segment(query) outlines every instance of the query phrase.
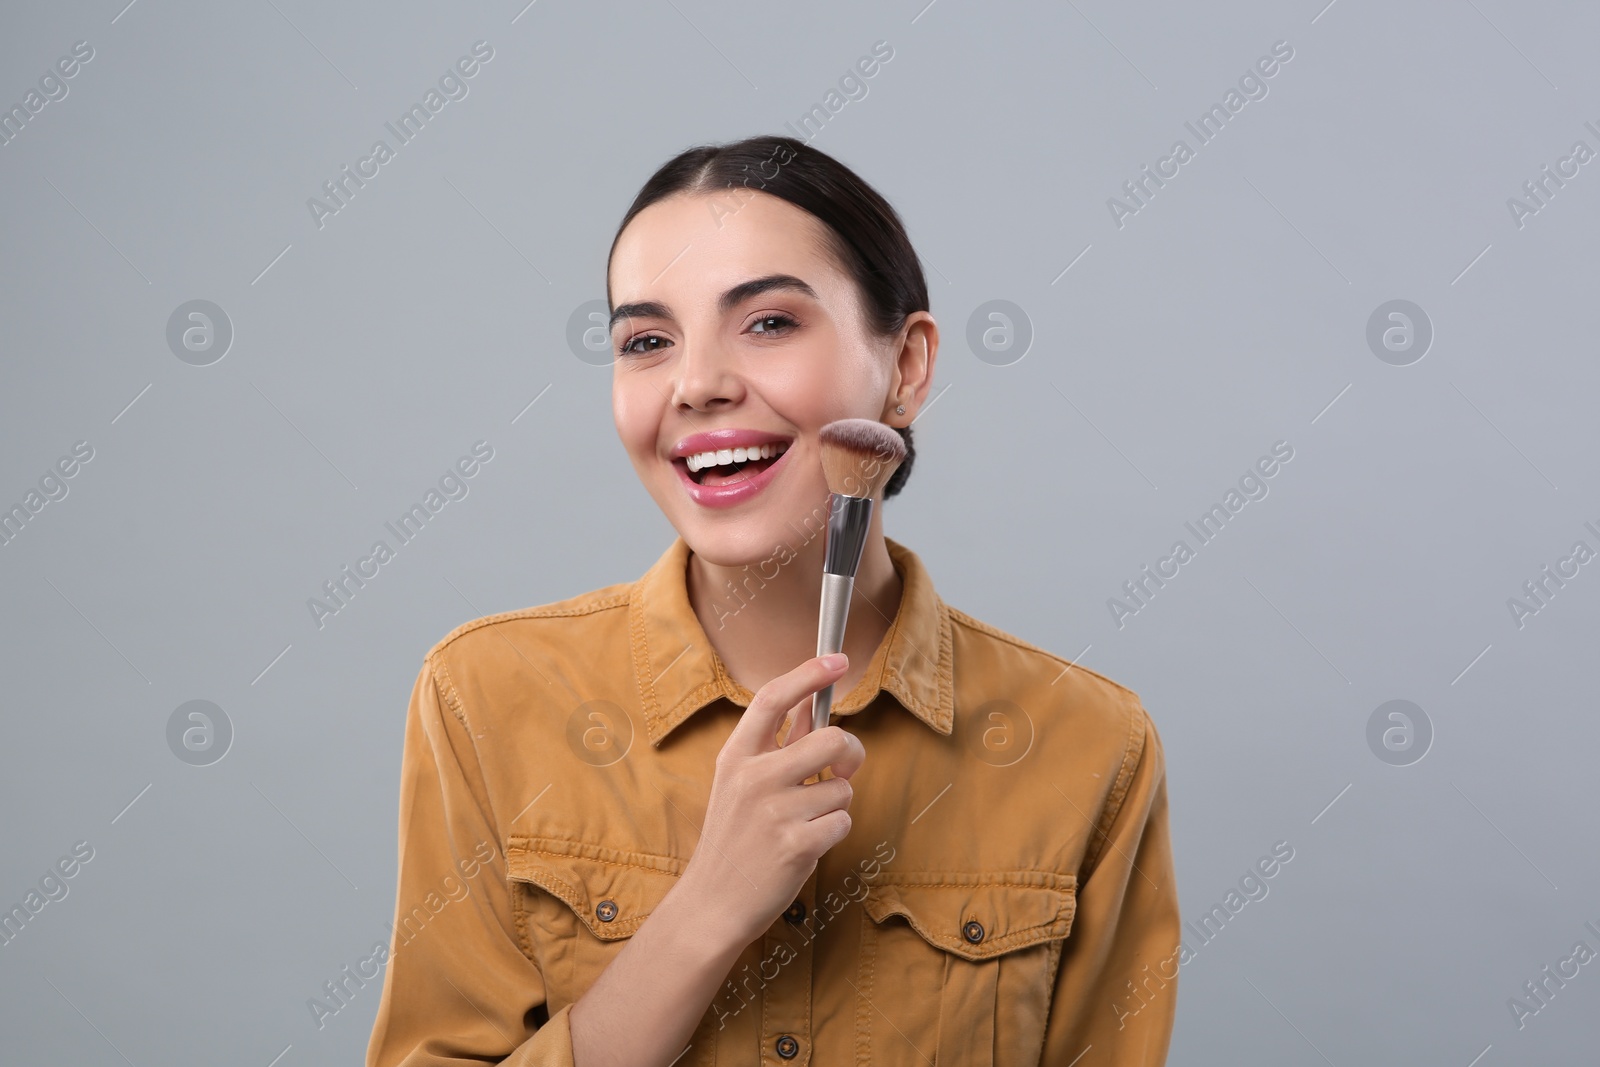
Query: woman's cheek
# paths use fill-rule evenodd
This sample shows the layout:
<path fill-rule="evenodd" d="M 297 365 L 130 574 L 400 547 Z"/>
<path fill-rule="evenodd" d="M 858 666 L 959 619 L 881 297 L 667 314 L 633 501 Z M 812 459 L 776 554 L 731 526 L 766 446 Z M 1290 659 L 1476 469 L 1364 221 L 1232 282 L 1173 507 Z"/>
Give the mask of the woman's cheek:
<path fill-rule="evenodd" d="M 852 393 L 848 368 L 840 367 L 836 354 L 818 351 L 798 360 L 787 361 L 780 367 L 774 367 L 767 374 L 761 390 L 767 402 L 776 413 L 798 427 L 814 432 L 823 424 L 838 416 L 831 414 L 841 409 L 841 400 Z"/>
<path fill-rule="evenodd" d="M 887 393 L 889 371 L 886 360 L 877 352 L 858 342 L 836 339 L 837 347 L 818 355 L 811 366 L 817 370 L 805 391 L 814 416 L 822 422 L 850 416 L 877 418 L 879 401 Z"/>
<path fill-rule="evenodd" d="M 646 404 L 646 399 L 638 394 L 637 383 L 614 381 L 613 394 L 613 413 L 615 425 L 620 439 L 631 456 L 637 459 L 654 450 L 655 440 L 655 423 Z"/>

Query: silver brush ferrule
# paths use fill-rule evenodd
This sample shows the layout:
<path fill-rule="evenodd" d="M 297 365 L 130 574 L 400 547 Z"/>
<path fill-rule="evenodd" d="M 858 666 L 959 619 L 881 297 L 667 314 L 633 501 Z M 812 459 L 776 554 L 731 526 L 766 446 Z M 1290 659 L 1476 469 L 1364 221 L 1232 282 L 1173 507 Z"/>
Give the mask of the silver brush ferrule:
<path fill-rule="evenodd" d="M 824 572 L 853 578 L 859 566 L 872 516 L 874 500 L 870 497 L 856 497 L 830 493 L 830 510 L 826 534 Z"/>

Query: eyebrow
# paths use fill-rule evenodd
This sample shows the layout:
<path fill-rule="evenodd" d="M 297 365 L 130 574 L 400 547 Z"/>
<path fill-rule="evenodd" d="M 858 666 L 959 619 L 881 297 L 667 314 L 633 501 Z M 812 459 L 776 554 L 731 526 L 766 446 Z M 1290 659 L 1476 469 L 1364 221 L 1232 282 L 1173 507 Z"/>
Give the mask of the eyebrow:
<path fill-rule="evenodd" d="M 769 292 L 792 292 L 815 300 L 819 298 L 814 289 L 800 278 L 786 274 L 774 274 L 743 282 L 728 289 L 718 298 L 718 311 L 724 314 L 751 297 Z M 608 328 L 614 328 L 618 322 L 631 317 L 672 319 L 673 315 L 665 304 L 657 301 L 644 301 L 620 305 L 612 312 Z"/>

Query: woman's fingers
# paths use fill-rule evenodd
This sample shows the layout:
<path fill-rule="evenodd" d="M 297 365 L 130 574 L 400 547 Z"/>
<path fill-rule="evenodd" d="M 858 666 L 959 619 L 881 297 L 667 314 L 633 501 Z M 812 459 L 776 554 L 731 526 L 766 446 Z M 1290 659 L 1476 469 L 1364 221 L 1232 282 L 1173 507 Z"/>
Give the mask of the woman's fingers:
<path fill-rule="evenodd" d="M 807 733 L 810 695 L 841 678 L 848 661 L 842 656 L 813 658 L 762 686 L 728 736 L 718 756 L 700 837 L 684 877 L 697 885 L 706 903 L 747 942 L 769 926 L 791 901 L 822 855 L 850 832 L 850 784 L 845 780 L 801 781 L 832 762 L 850 771 L 859 765 L 860 742 L 837 726 Z M 789 713 L 800 716 L 791 727 L 800 729 L 803 736 L 780 748 L 776 729 Z"/>
<path fill-rule="evenodd" d="M 795 806 L 793 812 L 796 816 L 809 822 L 840 809 L 848 809 L 854 793 L 848 780 L 842 777 L 835 777 L 800 787 L 793 795 Z"/>
<path fill-rule="evenodd" d="M 859 769 L 865 758 L 864 747 L 859 739 L 838 725 L 830 725 L 822 730 L 810 733 L 803 739 L 785 744 L 778 759 L 783 763 L 781 778 L 787 782 L 801 782 L 829 767 L 833 776 L 848 778 Z"/>
<path fill-rule="evenodd" d="M 758 691 L 724 746 L 723 753 L 748 757 L 777 749 L 776 733 L 785 716 L 796 709 L 802 700 L 806 701 L 807 711 L 796 713 L 796 729 L 808 713 L 810 696 L 842 676 L 849 662 L 842 652 L 825 657 L 813 657 L 787 673 L 771 680 Z"/>

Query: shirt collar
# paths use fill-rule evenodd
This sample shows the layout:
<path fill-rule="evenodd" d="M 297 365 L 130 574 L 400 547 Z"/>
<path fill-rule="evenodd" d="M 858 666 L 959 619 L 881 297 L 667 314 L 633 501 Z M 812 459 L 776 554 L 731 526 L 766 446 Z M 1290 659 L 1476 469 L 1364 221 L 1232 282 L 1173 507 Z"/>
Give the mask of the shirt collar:
<path fill-rule="evenodd" d="M 690 550 L 680 534 L 655 564 L 630 587 L 628 609 L 633 665 L 643 702 L 646 727 L 653 747 L 695 712 L 721 697 L 746 708 L 755 694 L 732 678 L 710 643 L 688 598 L 686 571 Z M 886 536 L 885 545 L 904 586 L 899 608 L 860 681 L 850 692 L 834 700 L 833 711 L 841 716 L 853 715 L 872 702 L 881 691 L 889 693 L 900 706 L 938 733 L 951 734 L 953 718 L 952 633 L 950 615 L 917 554 Z M 851 612 L 873 611 L 869 603 L 856 596 Z"/>

